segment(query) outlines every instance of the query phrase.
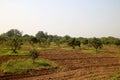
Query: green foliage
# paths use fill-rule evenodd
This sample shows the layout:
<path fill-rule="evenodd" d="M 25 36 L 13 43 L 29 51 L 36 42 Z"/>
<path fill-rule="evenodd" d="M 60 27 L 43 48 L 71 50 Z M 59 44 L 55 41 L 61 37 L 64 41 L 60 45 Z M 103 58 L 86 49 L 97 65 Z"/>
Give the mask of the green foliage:
<path fill-rule="evenodd" d="M 0 45 L 2 45 L 3 47 L 3 45 L 7 40 L 5 36 L 0 36 Z"/>
<path fill-rule="evenodd" d="M 47 33 L 45 33 L 42 31 L 38 31 L 36 35 L 36 37 L 38 40 L 42 38 L 47 38 Z"/>
<path fill-rule="evenodd" d="M 102 48 L 102 44 L 101 40 L 97 38 L 93 38 L 91 41 L 91 45 L 96 49 L 96 53 L 98 48 Z"/>
<path fill-rule="evenodd" d="M 38 43 L 38 41 L 36 37 L 31 37 L 30 41 L 29 41 L 32 46 L 33 47 L 35 46 L 33 45 Z"/>
<path fill-rule="evenodd" d="M 53 37 L 53 42 L 57 45 L 55 46 L 60 47 L 61 41 L 60 42 L 61 38 L 62 37 L 55 35 Z"/>
<path fill-rule="evenodd" d="M 69 42 L 68 44 L 70 47 L 71 45 L 74 50 L 75 48 L 75 46 L 79 46 L 80 48 L 81 42 L 77 40 L 74 38 L 70 41 Z"/>
<path fill-rule="evenodd" d="M 20 49 L 22 44 L 23 44 L 22 41 L 23 40 L 19 37 L 15 36 L 11 38 L 9 38 L 9 41 L 8 39 L 7 44 L 13 52 L 13 53 L 17 53 L 17 49 L 18 51 Z"/>
<path fill-rule="evenodd" d="M 56 48 L 60 47 L 61 48 L 69 47 L 69 46 L 73 48 L 76 48 L 76 46 L 80 47 L 82 42 L 82 45 L 85 45 L 86 48 L 87 46 L 87 49 L 93 47 L 97 50 L 96 51 L 100 48 L 102 47 L 102 43 L 104 45 L 112 46 L 113 45 L 117 45 L 119 48 L 120 43 L 120 39 L 119 38 L 111 37 L 113 36 L 99 38 L 99 41 L 97 37 L 96 39 L 94 38 L 85 38 L 81 37 L 77 38 L 70 37 L 69 35 L 62 36 L 54 35 L 49 35 L 45 32 L 41 31 L 38 31 L 36 35 L 34 36 L 26 34 L 23 37 L 22 34 L 19 30 L 15 29 L 12 29 L 8 31 L 7 32 L 0 35 L 0 47 L 5 48 L 11 49 L 14 52 L 12 53 L 17 53 L 17 52 L 22 46 L 22 44 L 30 46 L 31 44 L 33 48 L 34 47 L 38 47 L 38 45 L 41 49 L 41 47 L 44 48 L 52 47 Z"/>
<path fill-rule="evenodd" d="M 12 29 L 10 30 L 6 33 L 7 37 L 11 37 L 16 36 L 21 37 L 22 35 L 22 33 L 18 30 L 16 29 Z"/>
<path fill-rule="evenodd" d="M 115 42 L 116 38 L 111 36 L 109 36 L 108 39 L 109 44 L 112 44 L 110 45 L 115 44 Z"/>
<path fill-rule="evenodd" d="M 45 38 L 41 38 L 39 41 L 39 46 L 42 47 L 47 47 L 47 39 Z"/>
<path fill-rule="evenodd" d="M 15 60 L 10 60 L 6 62 L 2 63 L 1 68 L 3 72 L 8 73 L 25 73 L 31 69 L 35 69 L 48 68 L 56 69 L 57 68 L 56 64 L 53 63 L 49 61 L 41 60 L 35 60 L 35 63 L 32 63 L 32 59 L 17 59 Z"/>
<path fill-rule="evenodd" d="M 112 43 L 108 38 L 104 37 L 102 37 L 101 40 L 104 45 L 110 45 L 108 44 Z"/>
<path fill-rule="evenodd" d="M 49 37 L 47 40 L 47 47 L 50 47 L 50 45 L 52 41 L 51 37 L 50 39 Z"/>
<path fill-rule="evenodd" d="M 101 40 L 104 45 L 117 45 L 118 44 L 119 46 L 120 42 L 119 39 L 111 36 L 107 37 L 102 37 Z"/>
<path fill-rule="evenodd" d="M 34 49 L 29 52 L 30 57 L 34 60 L 39 56 L 37 51 Z"/>
<path fill-rule="evenodd" d="M 115 45 L 118 46 L 120 46 L 120 39 L 116 39 L 115 41 Z"/>
<path fill-rule="evenodd" d="M 70 41 L 71 37 L 68 35 L 66 35 L 61 39 L 62 43 L 66 43 Z"/>
<path fill-rule="evenodd" d="M 83 45 L 87 45 L 88 43 L 88 39 L 84 38 L 82 41 Z"/>
<path fill-rule="evenodd" d="M 15 29 L 12 29 L 8 31 L 9 32 L 3 33 L 5 34 L 1 36 L 5 38 L 2 38 L 6 40 L 6 43 L 5 41 L 6 45 L 10 47 L 10 49 L 14 52 L 12 53 L 17 53 L 16 49 L 17 50 L 20 49 L 22 44 L 23 44 L 22 41 L 22 34 L 19 30 Z"/>
<path fill-rule="evenodd" d="M 44 31 L 38 31 L 38 34 L 37 32 L 36 37 L 39 43 L 40 47 L 46 47 L 47 43 L 48 36 L 47 33 L 42 32 Z"/>
<path fill-rule="evenodd" d="M 37 43 L 38 42 L 37 38 L 33 37 L 32 39 L 31 37 L 31 42 L 33 43 Z"/>

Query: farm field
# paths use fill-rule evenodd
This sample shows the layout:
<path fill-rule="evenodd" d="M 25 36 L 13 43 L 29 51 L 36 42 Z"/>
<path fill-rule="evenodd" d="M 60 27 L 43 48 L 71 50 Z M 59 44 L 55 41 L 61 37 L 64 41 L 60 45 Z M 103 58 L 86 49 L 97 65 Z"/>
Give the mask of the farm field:
<path fill-rule="evenodd" d="M 55 63 L 59 66 L 59 69 L 57 70 L 46 69 L 36 70 L 31 70 L 31 71 L 27 73 L 15 74 L 6 74 L 1 71 L 0 72 L 0 80 L 108 80 L 112 79 L 113 74 L 115 74 L 118 70 L 119 72 L 120 64 L 120 59 L 118 55 L 114 53 L 108 54 L 96 54 L 84 53 L 79 50 L 71 50 L 57 49 L 54 49 L 50 50 L 39 50 L 39 54 L 38 58 L 41 59 L 49 60 Z M 17 55 L 7 55 L 5 56 L 1 56 L 0 59 L 0 64 L 10 59 L 15 59 L 22 58 L 20 59 L 28 58 L 28 56 L 22 55 L 17 56 Z M 118 75 L 116 80 L 119 80 L 119 76 Z"/>
<path fill-rule="evenodd" d="M 120 80 L 120 0 L 0 0 L 0 80 Z"/>
<path fill-rule="evenodd" d="M 34 36 L 26 34 L 24 35 L 21 34 L 23 33 L 16 29 L 12 29 L 7 32 L 0 35 L 0 80 L 119 80 L 120 78 L 120 40 L 119 38 L 111 37 L 103 37 L 99 38 L 93 37 L 93 38 L 73 37 L 68 36 L 70 35 L 63 36 L 51 35 L 46 33 L 42 31 L 38 31 L 38 33 Z"/>

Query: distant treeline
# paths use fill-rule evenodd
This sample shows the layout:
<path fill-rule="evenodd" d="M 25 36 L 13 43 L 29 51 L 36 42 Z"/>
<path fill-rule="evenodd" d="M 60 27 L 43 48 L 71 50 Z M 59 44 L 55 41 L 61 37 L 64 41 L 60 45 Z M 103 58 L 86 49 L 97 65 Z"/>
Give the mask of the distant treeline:
<path fill-rule="evenodd" d="M 81 44 L 86 45 L 90 45 L 88 46 L 92 45 L 94 47 L 99 48 L 97 47 L 96 46 L 97 43 L 99 47 L 100 45 L 102 48 L 102 45 L 113 45 L 120 46 L 120 40 L 119 38 L 111 37 L 113 36 L 108 37 L 94 38 L 96 37 L 91 38 L 77 37 L 72 37 L 68 35 L 63 36 L 53 35 L 48 35 L 46 32 L 40 31 L 39 30 L 35 36 L 27 34 L 23 35 L 21 34 L 23 33 L 16 29 L 12 29 L 8 31 L 7 32 L 0 35 L 0 45 L 6 45 L 11 46 L 11 49 L 15 50 L 20 48 L 22 46 L 20 45 L 27 44 L 31 44 L 29 45 L 35 46 L 35 44 L 37 44 L 42 47 L 51 47 L 49 46 L 53 44 L 53 43 L 57 45 L 55 46 L 61 47 L 61 44 L 65 44 L 69 46 L 72 46 L 74 49 L 78 44 L 79 48 Z"/>

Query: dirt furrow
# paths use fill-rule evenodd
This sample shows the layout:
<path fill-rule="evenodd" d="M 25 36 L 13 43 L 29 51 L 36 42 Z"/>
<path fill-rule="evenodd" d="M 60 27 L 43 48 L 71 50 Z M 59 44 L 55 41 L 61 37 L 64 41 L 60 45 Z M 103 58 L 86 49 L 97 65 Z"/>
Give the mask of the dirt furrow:
<path fill-rule="evenodd" d="M 41 70 L 36 71 L 34 70 L 29 72 L 25 74 L 3 74 L 5 75 L 1 74 L 0 76 L 0 80 L 95 80 L 97 78 L 101 80 L 104 80 L 113 73 L 120 68 L 120 58 L 113 54 L 92 54 L 82 53 L 78 50 L 73 50 L 69 51 L 63 50 L 50 50 L 46 51 L 39 51 L 39 58 L 41 59 L 45 59 L 50 60 L 54 62 L 59 66 L 60 66 L 60 70 L 56 72 L 57 71 L 45 70 L 39 71 Z M 10 59 L 27 58 L 30 56 L 3 56 L 1 57 L 0 58 L 0 64 L 5 61 L 9 60 Z"/>

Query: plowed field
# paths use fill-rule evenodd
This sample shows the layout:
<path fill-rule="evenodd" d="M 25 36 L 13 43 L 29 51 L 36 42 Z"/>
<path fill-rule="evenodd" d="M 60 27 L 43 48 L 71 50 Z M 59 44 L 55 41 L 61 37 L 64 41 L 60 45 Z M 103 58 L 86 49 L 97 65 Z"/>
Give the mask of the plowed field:
<path fill-rule="evenodd" d="M 54 50 L 40 51 L 39 59 L 46 59 L 55 62 L 61 68 L 57 71 L 56 71 L 49 69 L 36 70 L 32 70 L 26 74 L 6 74 L 1 71 L 0 74 L 0 80 L 95 80 L 97 79 L 101 80 L 105 80 L 109 77 L 116 71 L 120 68 L 120 58 L 117 56 L 113 54 L 93 54 L 81 53 L 81 51 L 77 50 L 73 50 L 69 51 L 65 50 L 58 49 Z M 27 58 L 29 57 L 27 56 L 4 56 L 0 57 L 0 64 L 5 61 L 10 59 Z"/>

